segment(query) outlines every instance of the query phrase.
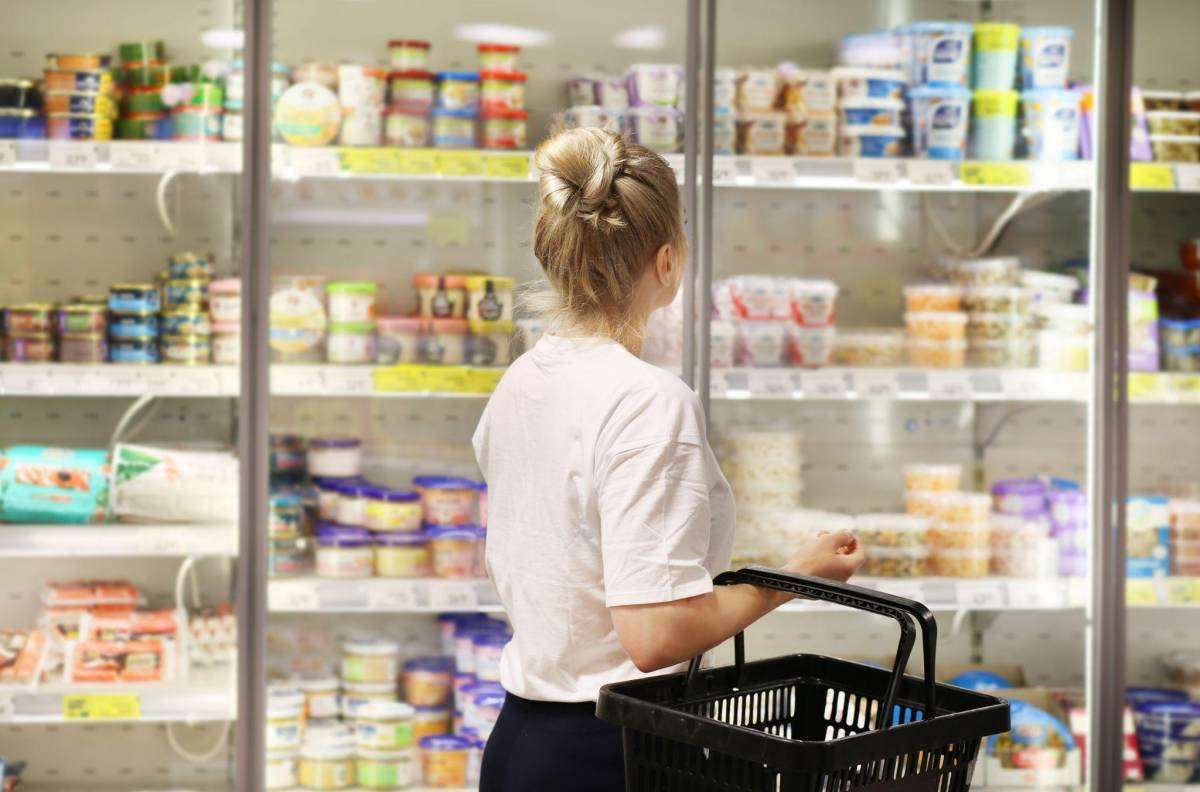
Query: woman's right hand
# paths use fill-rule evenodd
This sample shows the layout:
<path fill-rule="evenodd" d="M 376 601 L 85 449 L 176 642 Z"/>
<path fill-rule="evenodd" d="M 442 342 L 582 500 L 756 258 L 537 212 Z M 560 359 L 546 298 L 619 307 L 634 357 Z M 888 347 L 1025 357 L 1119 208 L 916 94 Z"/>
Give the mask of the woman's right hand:
<path fill-rule="evenodd" d="M 822 532 L 805 542 L 799 550 L 784 567 L 786 571 L 804 575 L 824 578 L 844 583 L 862 566 L 866 559 L 865 548 L 850 531 Z"/>

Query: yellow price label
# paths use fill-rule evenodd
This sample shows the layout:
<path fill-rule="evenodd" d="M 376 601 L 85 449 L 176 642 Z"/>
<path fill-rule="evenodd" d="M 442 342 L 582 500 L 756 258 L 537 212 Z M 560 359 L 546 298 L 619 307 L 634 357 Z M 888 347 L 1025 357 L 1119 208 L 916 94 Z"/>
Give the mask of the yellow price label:
<path fill-rule="evenodd" d="M 337 149 L 342 172 L 364 174 L 386 173 L 390 171 L 389 150 L 380 148 L 366 147 L 345 147 Z"/>
<path fill-rule="evenodd" d="M 1165 389 L 1166 381 L 1160 374 L 1149 372 L 1131 372 L 1128 376 L 1128 395 L 1130 400 L 1146 400 L 1162 396 Z"/>
<path fill-rule="evenodd" d="M 1149 163 L 1131 163 L 1130 183 L 1133 190 L 1150 190 L 1169 191 L 1175 189 L 1174 173 L 1172 168 L 1169 164 Z"/>
<path fill-rule="evenodd" d="M 76 694 L 64 695 L 62 699 L 62 713 L 64 720 L 134 720 L 140 718 L 140 700 L 136 694 L 118 693 L 105 693 L 103 694 Z"/>
<path fill-rule="evenodd" d="M 450 393 L 472 393 L 472 381 L 470 368 L 463 366 L 431 366 L 426 368 L 425 377 L 428 389 L 435 392 Z"/>
<path fill-rule="evenodd" d="M 490 393 L 494 391 L 504 373 L 505 368 L 472 368 L 470 371 L 470 382 L 471 392 L 476 393 Z"/>
<path fill-rule="evenodd" d="M 492 153 L 486 157 L 486 172 L 488 177 L 502 179 L 527 180 L 530 174 L 530 156 L 526 153 Z"/>
<path fill-rule="evenodd" d="M 1194 402 L 1200 399 L 1200 375 L 1189 374 L 1185 375 L 1177 375 L 1173 377 L 1172 382 L 1175 391 L 1179 396 L 1181 400 Z"/>
<path fill-rule="evenodd" d="M 379 392 L 409 392 L 426 390 L 425 371 L 426 367 L 412 364 L 400 364 L 392 366 L 380 367 L 374 370 L 374 391 Z"/>
<path fill-rule="evenodd" d="M 438 171 L 442 176 L 459 177 L 480 176 L 485 173 L 485 157 L 481 151 L 471 150 L 458 150 L 454 151 L 437 151 Z"/>
<path fill-rule="evenodd" d="M 1153 580 L 1145 579 L 1128 579 L 1126 583 L 1126 601 L 1129 606 L 1150 606 L 1158 604 L 1158 596 L 1157 589 Z"/>
<path fill-rule="evenodd" d="M 1195 604 L 1200 603 L 1200 579 L 1172 577 L 1167 579 L 1167 598 L 1168 604 L 1177 605 Z"/>
<path fill-rule="evenodd" d="M 1031 184 L 1031 176 L 1029 167 L 1025 164 L 1012 162 L 965 162 L 960 167 L 960 179 L 965 184 L 975 186 L 1025 186 Z"/>
<path fill-rule="evenodd" d="M 397 173 L 408 175 L 431 175 L 436 173 L 438 168 L 437 151 L 430 149 L 394 149 L 391 154 Z"/>

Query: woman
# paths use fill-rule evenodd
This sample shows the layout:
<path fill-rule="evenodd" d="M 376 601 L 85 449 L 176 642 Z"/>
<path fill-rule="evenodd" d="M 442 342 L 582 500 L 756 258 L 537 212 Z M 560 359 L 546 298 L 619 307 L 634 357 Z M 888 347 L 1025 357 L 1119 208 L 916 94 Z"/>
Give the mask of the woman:
<path fill-rule="evenodd" d="M 659 155 L 597 128 L 564 131 L 541 144 L 533 159 L 541 178 L 532 248 L 554 292 L 548 334 L 510 367 L 487 406 L 473 439 L 478 462 L 489 485 L 488 570 L 515 630 L 502 658 L 502 684 L 509 693 L 483 758 L 481 792 L 619 792 L 625 788 L 619 729 L 594 717 L 599 687 L 675 667 L 729 638 L 787 600 L 785 595 L 745 585 L 714 588 L 712 578 L 729 565 L 734 531 L 734 498 L 709 446 L 700 401 L 677 377 L 637 358 L 649 313 L 672 302 L 684 275 L 686 247 L 674 172 Z M 865 556 L 851 533 L 824 534 L 798 550 L 787 569 L 844 581 L 859 568 Z"/>

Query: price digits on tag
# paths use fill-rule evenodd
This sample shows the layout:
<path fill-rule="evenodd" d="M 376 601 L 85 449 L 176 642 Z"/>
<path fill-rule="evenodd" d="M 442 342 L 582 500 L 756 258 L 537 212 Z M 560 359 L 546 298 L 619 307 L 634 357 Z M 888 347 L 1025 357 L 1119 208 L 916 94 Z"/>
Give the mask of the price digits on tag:
<path fill-rule="evenodd" d="M 473 584 L 444 581 L 435 581 L 430 583 L 430 607 L 437 610 L 470 610 L 478 607 L 478 601 Z"/>
<path fill-rule="evenodd" d="M 103 694 L 76 694 L 64 695 L 62 699 L 62 713 L 64 720 L 132 720 L 140 717 L 140 700 L 136 694 L 107 693 Z"/>

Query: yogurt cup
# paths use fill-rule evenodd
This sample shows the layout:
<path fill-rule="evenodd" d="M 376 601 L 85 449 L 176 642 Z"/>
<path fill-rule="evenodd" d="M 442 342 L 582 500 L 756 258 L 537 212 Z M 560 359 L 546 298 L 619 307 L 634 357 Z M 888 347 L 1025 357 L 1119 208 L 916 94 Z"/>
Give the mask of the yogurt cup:
<path fill-rule="evenodd" d="M 681 93 L 682 69 L 675 64 L 633 64 L 628 70 L 629 104 L 634 107 L 655 106 L 669 108 L 674 108 Z"/>
<path fill-rule="evenodd" d="M 652 106 L 634 106 L 625 112 L 625 126 L 632 140 L 660 153 L 677 152 L 682 144 L 683 131 L 682 122 L 682 113 L 672 107 Z"/>
<path fill-rule="evenodd" d="M 858 99 L 882 99 L 903 100 L 906 87 L 906 76 L 901 70 L 851 67 L 839 67 L 832 70 L 832 75 L 836 83 L 838 96 L 843 100 Z"/>
<path fill-rule="evenodd" d="M 1012 90 L 977 90 L 974 94 L 973 112 L 971 128 L 971 151 L 974 158 L 980 160 L 1008 160 L 1013 158 L 1017 136 L 1017 110 L 1019 94 Z"/>
<path fill-rule="evenodd" d="M 903 123 L 904 102 L 898 99 L 856 98 L 852 99 L 843 99 L 838 106 L 839 122 L 845 126 L 868 126 L 901 127 Z"/>
<path fill-rule="evenodd" d="M 961 159 L 965 157 L 971 94 L 966 88 L 955 85 L 940 86 L 930 85 L 915 87 L 910 93 L 913 117 L 913 148 L 915 157 L 930 159 Z"/>
<path fill-rule="evenodd" d="M 780 112 L 750 112 L 740 115 L 737 122 L 738 142 L 738 150 L 748 155 L 779 155 L 785 152 L 787 115 Z"/>
<path fill-rule="evenodd" d="M 822 327 L 832 324 L 834 320 L 835 302 L 839 290 L 837 284 L 830 280 L 797 279 L 792 281 L 790 291 L 792 315 L 795 322 L 803 326 Z"/>
<path fill-rule="evenodd" d="M 913 23 L 905 28 L 911 48 L 911 73 L 916 84 L 948 84 L 966 87 L 968 83 L 972 40 L 974 31 L 971 23 L 946 21 L 926 21 Z"/>
<path fill-rule="evenodd" d="M 791 326 L 788 333 L 789 359 L 794 365 L 809 368 L 816 368 L 828 365 L 832 356 L 835 340 L 835 328 L 831 326 L 821 327 L 811 327 Z"/>
<path fill-rule="evenodd" d="M 581 127 L 598 127 L 619 134 L 622 130 L 622 112 L 593 104 L 568 107 L 564 114 L 564 123 L 568 128 Z"/>
<path fill-rule="evenodd" d="M 839 137 L 839 153 L 844 156 L 866 158 L 893 158 L 902 156 L 906 133 L 902 127 L 849 127 L 841 130 Z"/>
<path fill-rule="evenodd" d="M 1020 36 L 1021 67 L 1022 87 L 1027 90 L 1034 89 L 1061 89 L 1067 85 L 1072 41 L 1075 35 L 1072 28 L 1053 26 L 1049 27 L 1032 27 L 1023 29 Z"/>
<path fill-rule="evenodd" d="M 1010 90 L 1013 86 L 1016 78 L 1021 27 L 1014 23 L 994 22 L 975 23 L 974 34 L 973 86 L 977 90 Z"/>
<path fill-rule="evenodd" d="M 739 321 L 738 326 L 738 365 L 760 368 L 782 366 L 787 339 L 788 325 L 782 322 L 772 321 Z"/>
<path fill-rule="evenodd" d="M 1025 119 L 1024 137 L 1030 159 L 1045 161 L 1066 161 L 1079 159 L 1080 98 L 1076 91 L 1063 89 L 1024 90 L 1022 97 Z"/>
<path fill-rule="evenodd" d="M 742 112 L 767 112 L 775 107 L 779 86 L 778 74 L 772 69 L 745 69 L 738 74 L 736 80 L 736 99 L 737 109 Z"/>

